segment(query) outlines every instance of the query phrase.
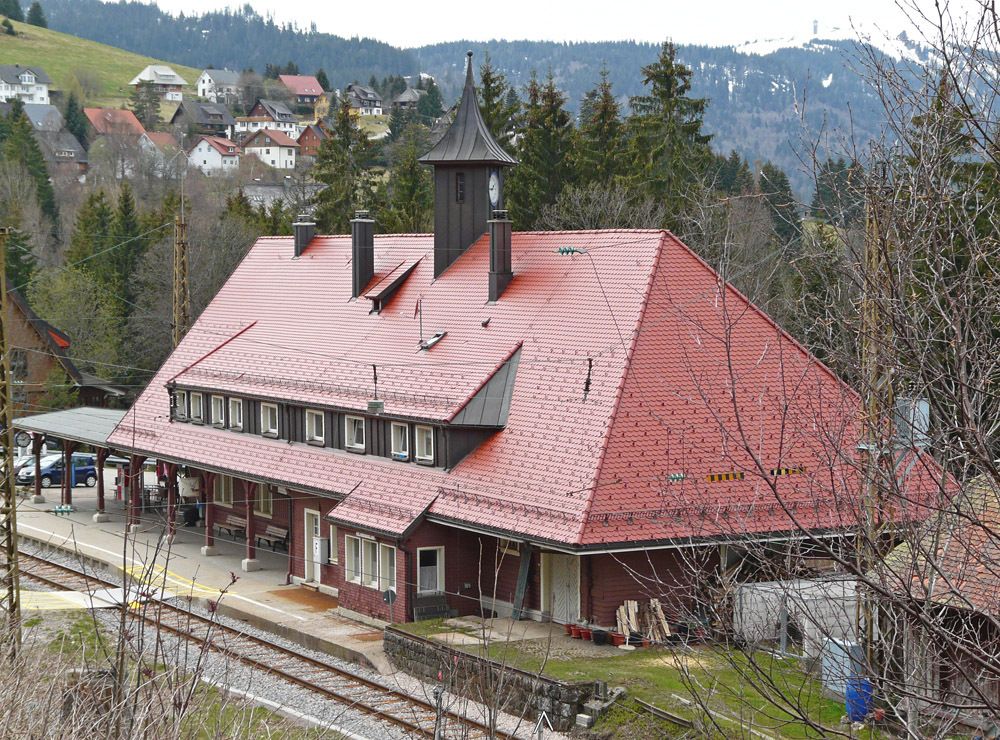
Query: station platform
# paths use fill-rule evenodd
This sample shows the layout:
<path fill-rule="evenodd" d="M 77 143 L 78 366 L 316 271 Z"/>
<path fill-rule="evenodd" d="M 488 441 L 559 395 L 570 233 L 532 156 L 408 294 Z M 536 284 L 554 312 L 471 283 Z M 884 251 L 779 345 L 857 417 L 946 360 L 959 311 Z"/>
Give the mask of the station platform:
<path fill-rule="evenodd" d="M 59 488 L 43 490 L 46 503 L 32 503 L 30 498 L 19 499 L 17 522 L 19 537 L 25 545 L 58 550 L 91 567 L 124 574 L 181 597 L 189 597 L 206 606 L 213 601 L 218 613 L 241 620 L 306 647 L 369 667 L 387 675 L 393 670 L 382 650 L 382 632 L 376 628 L 330 612 L 338 607 L 337 598 L 289 582 L 289 555 L 282 549 L 257 548 L 260 570 L 245 573 L 240 566 L 245 555 L 245 542 L 218 532 L 214 541 L 218 554 L 208 558 L 200 553 L 205 541 L 205 527 L 177 527 L 173 543 L 166 542 L 165 506 L 143 512 L 139 529 L 126 537 L 125 502 L 114 497 L 114 470 L 105 470 L 107 522 L 94 522 L 98 499 L 95 488 L 74 487 L 72 494 L 73 511 L 69 514 L 54 513 L 59 501 Z M 156 484 L 154 474 L 146 473 L 148 485 Z"/>

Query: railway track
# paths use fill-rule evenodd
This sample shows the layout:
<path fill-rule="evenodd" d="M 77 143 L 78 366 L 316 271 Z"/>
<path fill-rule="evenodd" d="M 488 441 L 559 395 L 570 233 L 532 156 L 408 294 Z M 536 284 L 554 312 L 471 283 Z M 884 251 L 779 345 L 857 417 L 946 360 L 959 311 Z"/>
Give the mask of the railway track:
<path fill-rule="evenodd" d="M 132 610 L 135 617 L 182 639 L 192 640 L 226 656 L 326 698 L 373 716 L 380 721 L 405 730 L 409 737 L 433 738 L 437 711 L 430 702 L 399 692 L 332 665 L 164 601 L 158 603 L 153 615 Z M 19 554 L 22 576 L 52 589 L 90 592 L 95 588 L 118 588 L 116 584 L 93 575 L 23 553 Z M 490 737 L 487 729 L 482 723 L 445 710 L 443 714 L 445 729 L 443 738 L 469 740 Z M 496 737 L 511 740 L 515 737 L 497 732 Z"/>

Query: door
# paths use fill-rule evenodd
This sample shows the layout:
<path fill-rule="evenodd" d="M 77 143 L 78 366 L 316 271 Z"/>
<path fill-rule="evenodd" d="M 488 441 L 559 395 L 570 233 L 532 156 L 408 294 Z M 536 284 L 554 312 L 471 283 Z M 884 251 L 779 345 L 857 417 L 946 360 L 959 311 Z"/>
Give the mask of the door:
<path fill-rule="evenodd" d="M 576 556 L 552 553 L 543 553 L 543 584 L 542 593 L 543 601 L 542 610 L 550 612 L 553 621 L 561 623 L 573 623 L 579 620 L 580 582 L 580 559 Z"/>
<path fill-rule="evenodd" d="M 444 548 L 438 547 L 436 548 L 421 548 L 417 550 L 418 570 L 418 592 L 422 593 L 439 591 L 443 591 Z"/>
<path fill-rule="evenodd" d="M 312 510 L 305 510 L 304 545 L 305 581 L 319 583 L 320 579 L 320 564 L 318 560 L 318 555 L 315 551 L 314 542 L 320 535 L 320 516 L 318 511 Z"/>

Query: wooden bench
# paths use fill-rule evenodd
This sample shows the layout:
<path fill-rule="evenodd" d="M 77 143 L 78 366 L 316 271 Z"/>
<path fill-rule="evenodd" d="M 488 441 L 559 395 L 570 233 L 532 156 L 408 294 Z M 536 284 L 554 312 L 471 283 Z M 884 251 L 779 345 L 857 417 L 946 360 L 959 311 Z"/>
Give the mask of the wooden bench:
<path fill-rule="evenodd" d="M 228 531 L 231 537 L 235 537 L 238 530 L 243 533 L 245 538 L 246 526 L 246 519 L 233 514 L 228 514 L 220 521 L 215 521 L 215 528 Z"/>
<path fill-rule="evenodd" d="M 282 544 L 287 553 L 288 549 L 288 529 L 274 525 L 267 525 L 264 531 L 255 534 L 258 546 L 261 540 L 269 541 L 273 552 L 277 544 Z"/>

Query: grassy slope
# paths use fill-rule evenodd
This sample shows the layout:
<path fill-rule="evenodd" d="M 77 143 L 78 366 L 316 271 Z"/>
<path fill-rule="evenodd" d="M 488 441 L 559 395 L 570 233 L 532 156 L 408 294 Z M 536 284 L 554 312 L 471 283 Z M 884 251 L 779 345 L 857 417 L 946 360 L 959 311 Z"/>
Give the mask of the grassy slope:
<path fill-rule="evenodd" d="M 165 62 L 51 30 L 14 22 L 18 36 L 0 36 L 0 64 L 17 64 L 41 66 L 53 80 L 55 89 L 65 89 L 74 69 L 84 68 L 94 71 L 100 78 L 103 88 L 99 98 L 105 99 L 126 97 L 128 92 L 126 85 L 148 64 Z M 170 63 L 171 67 L 192 86 L 201 72 L 193 68 Z"/>

